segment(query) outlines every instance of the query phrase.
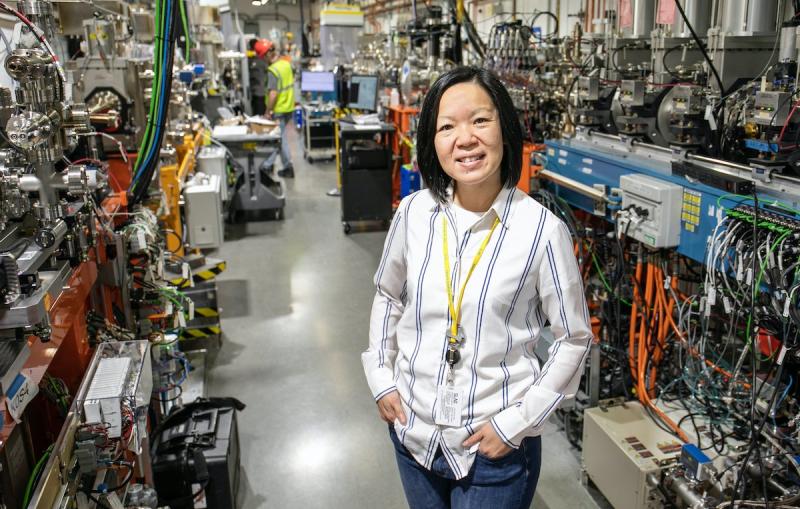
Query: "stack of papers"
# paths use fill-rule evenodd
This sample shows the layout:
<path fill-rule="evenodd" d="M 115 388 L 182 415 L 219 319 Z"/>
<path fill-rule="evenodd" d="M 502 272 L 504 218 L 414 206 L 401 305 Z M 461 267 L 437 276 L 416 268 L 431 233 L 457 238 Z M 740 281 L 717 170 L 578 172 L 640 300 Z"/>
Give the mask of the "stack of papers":
<path fill-rule="evenodd" d="M 274 127 L 278 125 L 278 122 L 265 118 L 261 116 L 245 116 L 245 124 L 253 124 L 265 126 L 270 127 Z"/>
<path fill-rule="evenodd" d="M 359 125 L 380 124 L 380 120 L 378 117 L 377 113 L 371 113 L 373 114 L 352 115 L 353 122 Z"/>
<path fill-rule="evenodd" d="M 215 138 L 219 137 L 232 136 L 244 136 L 248 134 L 248 127 L 244 125 L 218 125 L 213 128 L 212 135 Z"/>

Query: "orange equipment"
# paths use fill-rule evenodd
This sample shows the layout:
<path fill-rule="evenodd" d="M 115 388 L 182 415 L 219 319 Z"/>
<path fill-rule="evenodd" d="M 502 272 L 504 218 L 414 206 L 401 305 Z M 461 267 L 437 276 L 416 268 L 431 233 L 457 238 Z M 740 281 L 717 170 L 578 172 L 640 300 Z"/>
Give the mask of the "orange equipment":
<path fill-rule="evenodd" d="M 541 167 L 532 163 L 532 154 L 535 152 L 542 152 L 546 149 L 544 144 L 540 144 L 528 142 L 524 142 L 523 147 L 523 158 L 520 179 L 516 187 L 527 194 L 530 194 L 530 180 L 537 177 L 538 171 Z"/>
<path fill-rule="evenodd" d="M 402 165 L 410 163 L 412 155 L 412 149 L 414 141 L 410 139 L 409 135 L 411 132 L 412 120 L 420 111 L 416 108 L 400 105 L 396 106 L 389 106 L 389 111 L 388 122 L 394 125 L 395 131 L 391 140 L 391 145 L 394 162 L 392 172 L 392 191 L 393 201 L 399 202 L 400 188 L 400 169 Z"/>

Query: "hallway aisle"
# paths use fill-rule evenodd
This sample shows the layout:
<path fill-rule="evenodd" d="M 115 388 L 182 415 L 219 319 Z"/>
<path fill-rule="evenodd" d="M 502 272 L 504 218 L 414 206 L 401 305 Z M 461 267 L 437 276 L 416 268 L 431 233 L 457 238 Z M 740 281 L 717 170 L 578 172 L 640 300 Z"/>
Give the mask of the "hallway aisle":
<path fill-rule="evenodd" d="M 263 220 L 227 226 L 225 243 L 216 256 L 226 259 L 229 265 L 218 281 L 222 310 L 223 346 L 208 372 L 209 395 L 238 397 L 248 407 L 238 415 L 242 452 L 241 509 L 383 508 L 396 509 L 407 508 L 385 423 L 380 421 L 363 374 L 360 357 L 367 344 L 369 311 L 374 293 L 372 280 L 382 249 L 386 231 L 342 234 L 339 199 L 324 194 L 337 183 L 334 162 L 310 164 L 303 160 L 293 131 L 293 151 L 296 179 L 287 181 L 287 204 L 284 221 Z M 551 507 L 596 508 L 578 482 L 577 458 L 561 432 L 550 426 L 543 452 L 558 455 L 558 461 L 546 461 L 540 480 L 540 494 L 552 496 Z M 547 508 L 537 495 L 536 508 Z"/>

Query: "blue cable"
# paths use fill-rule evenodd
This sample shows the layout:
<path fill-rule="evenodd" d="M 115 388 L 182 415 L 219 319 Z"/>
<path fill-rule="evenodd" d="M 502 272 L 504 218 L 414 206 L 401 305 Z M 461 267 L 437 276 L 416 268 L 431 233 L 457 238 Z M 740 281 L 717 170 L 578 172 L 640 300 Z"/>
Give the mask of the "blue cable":
<path fill-rule="evenodd" d="M 779 400 L 775 405 L 773 409 L 768 413 L 771 415 L 771 419 L 773 426 L 777 431 L 778 427 L 775 417 L 775 412 L 779 409 L 793 384 L 793 377 L 789 374 L 789 382 L 786 388 L 781 396 Z"/>
<path fill-rule="evenodd" d="M 162 50 L 166 45 L 166 49 L 163 52 L 163 63 L 161 71 L 166 75 L 169 55 L 169 41 L 171 37 L 170 29 L 172 24 L 170 17 L 172 2 L 168 0 L 166 9 L 164 39 L 162 45 Z M 161 133 L 161 127 L 164 111 L 164 103 L 163 98 L 166 93 L 166 87 L 169 76 L 163 76 L 161 90 L 159 96 L 159 106 L 156 115 L 156 122 L 154 135 L 154 140 L 159 140 Z M 134 177 L 134 182 L 138 182 L 143 172 L 155 155 L 159 148 L 155 142 L 146 156 L 144 161 Z"/>
<path fill-rule="evenodd" d="M 162 44 L 163 62 L 161 70 L 162 74 L 166 73 L 169 50 L 170 31 L 170 20 L 171 6 L 172 2 L 168 0 L 166 4 L 164 39 Z M 159 140 L 161 131 L 161 120 L 163 117 L 163 99 L 165 92 L 164 86 L 166 86 L 168 76 L 162 76 L 162 86 L 159 92 L 159 106 L 156 112 L 154 140 Z M 144 170 L 150 163 L 159 147 L 154 143 L 145 158 L 144 163 L 140 166 L 135 178 L 136 182 L 140 178 Z M 167 50 L 163 49 L 166 44 Z"/>
<path fill-rule="evenodd" d="M 138 167 L 136 174 L 134 175 L 132 189 L 134 188 L 143 171 L 144 167 L 145 169 L 152 158 L 153 150 L 152 145 L 150 150 L 145 156 L 142 160 L 143 162 Z M 163 19 L 165 24 L 165 34 L 166 32 L 167 23 L 168 17 L 168 10 Z M 155 112 L 156 116 L 156 121 L 154 127 L 155 130 L 158 124 L 159 112 L 158 110 Z M 165 36 L 161 44 L 163 49 L 163 41 L 168 40 Z M 169 1 L 167 1 L 167 9 L 169 9 Z M 160 99 L 161 95 L 157 95 L 157 99 Z M 161 72 L 164 72 L 163 67 Z M 152 118 L 147 120 L 153 120 Z M 156 59 L 158 56 L 156 54 Z"/>
<path fill-rule="evenodd" d="M 787 395 L 793 384 L 793 378 L 790 374 L 789 377 L 789 382 L 786 388 L 781 396 L 779 401 L 777 402 L 775 406 L 775 410 L 776 410 L 780 407 Z"/>

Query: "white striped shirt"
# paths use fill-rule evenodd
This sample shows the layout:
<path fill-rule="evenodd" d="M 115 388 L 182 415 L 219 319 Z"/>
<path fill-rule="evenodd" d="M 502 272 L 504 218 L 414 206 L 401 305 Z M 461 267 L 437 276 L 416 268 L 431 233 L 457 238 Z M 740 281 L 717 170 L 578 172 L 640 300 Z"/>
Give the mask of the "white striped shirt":
<path fill-rule="evenodd" d="M 581 275 L 574 256 L 572 239 L 564 223 L 539 203 L 518 190 L 503 188 L 489 210 L 459 237 L 452 203 L 440 206 L 427 189 L 403 199 L 390 227 L 375 279 L 377 289 L 371 313 L 369 347 L 361 356 L 367 379 L 375 400 L 397 389 L 407 417 L 406 427 L 396 421 L 395 428 L 401 441 L 420 464 L 430 469 L 438 445 L 457 479 L 467 476 L 475 456 L 461 446 L 463 441 L 488 421 L 507 445 L 516 448 L 524 437 L 539 435 L 545 421 L 565 398 L 574 397 L 592 338 Z M 501 220 L 467 285 L 461 313 L 461 325 L 467 338 L 460 349 L 461 359 L 454 369 L 454 385 L 463 391 L 465 399 L 460 427 L 437 426 L 433 421 L 438 385 L 446 383 L 446 335 L 450 322 L 444 271 L 442 217 L 447 219 L 454 294 L 467 273 L 475 255 L 496 217 Z M 541 368 L 533 350 L 547 321 L 555 338 L 545 365 Z"/>

